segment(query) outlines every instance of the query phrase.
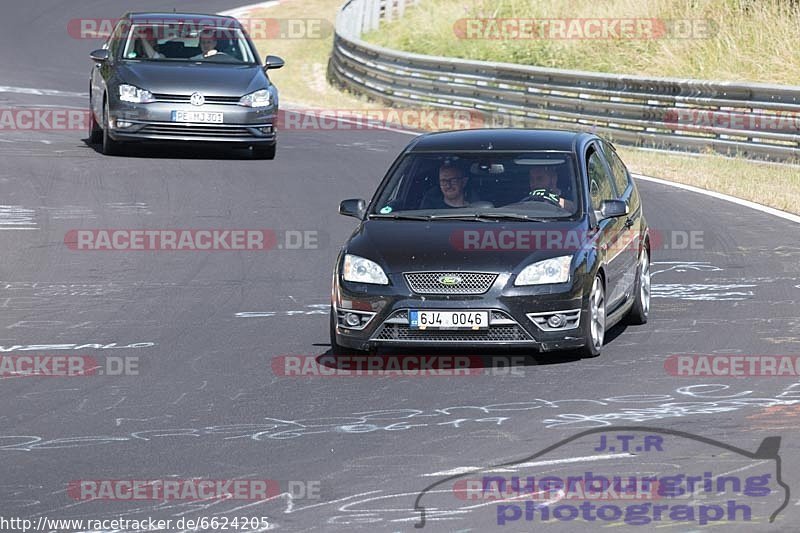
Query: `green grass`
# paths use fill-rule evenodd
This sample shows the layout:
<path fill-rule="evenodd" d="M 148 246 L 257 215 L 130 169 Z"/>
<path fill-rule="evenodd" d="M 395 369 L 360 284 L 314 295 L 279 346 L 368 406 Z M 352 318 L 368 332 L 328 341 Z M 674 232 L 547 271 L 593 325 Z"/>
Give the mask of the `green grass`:
<path fill-rule="evenodd" d="M 616 73 L 732 81 L 748 81 L 794 85 L 800 84 L 800 4 L 783 0 L 426 0 L 417 7 L 408 10 L 405 17 L 365 36 L 366 40 L 386 47 L 424 54 L 560 68 Z M 455 29 L 458 20 L 475 18 L 572 19 L 620 19 L 701 20 L 710 31 L 696 31 L 696 38 L 618 39 L 507 39 L 459 38 Z"/>
<path fill-rule="evenodd" d="M 263 58 L 268 54 L 278 55 L 284 59 L 287 64 L 282 69 L 270 71 L 269 76 L 279 89 L 282 102 L 293 105 L 326 109 L 363 109 L 371 106 L 353 96 L 341 92 L 327 83 L 326 76 L 328 60 L 332 49 L 333 35 L 332 30 L 338 8 L 342 5 L 343 0 L 291 0 L 269 8 L 256 10 L 249 15 L 254 18 L 287 19 L 323 19 L 327 21 L 322 32 L 312 34 L 313 38 L 254 40 Z"/>

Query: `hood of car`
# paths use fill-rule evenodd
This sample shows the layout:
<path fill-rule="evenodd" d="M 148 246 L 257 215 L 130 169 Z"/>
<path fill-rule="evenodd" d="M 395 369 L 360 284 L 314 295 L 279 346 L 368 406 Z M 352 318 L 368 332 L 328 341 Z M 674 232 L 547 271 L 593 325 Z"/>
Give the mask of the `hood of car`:
<path fill-rule="evenodd" d="M 268 86 L 269 82 L 262 68 L 257 65 L 237 65 L 213 63 L 182 62 L 125 62 L 117 66 L 120 82 L 131 84 L 154 93 L 188 95 L 196 92 L 217 96 L 241 96 Z"/>
<path fill-rule="evenodd" d="M 346 248 L 347 253 L 358 255 L 376 262 L 388 273 L 396 273 L 416 271 L 467 271 L 510 272 L 523 265 L 558 256 L 574 254 L 583 246 L 589 236 L 582 222 L 569 221 L 559 222 L 503 222 L 380 220 L 372 219 L 364 222 L 351 237 Z"/>

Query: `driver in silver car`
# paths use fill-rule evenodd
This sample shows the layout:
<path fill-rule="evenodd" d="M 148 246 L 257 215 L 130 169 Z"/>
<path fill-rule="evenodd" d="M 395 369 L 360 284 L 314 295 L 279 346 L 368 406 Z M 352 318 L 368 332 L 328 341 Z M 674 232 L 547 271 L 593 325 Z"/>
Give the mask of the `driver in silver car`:
<path fill-rule="evenodd" d="M 203 30 L 200 34 L 199 44 L 201 53 L 191 58 L 193 60 L 197 60 L 207 58 L 215 55 L 219 53 L 216 47 L 218 43 L 213 30 Z"/>

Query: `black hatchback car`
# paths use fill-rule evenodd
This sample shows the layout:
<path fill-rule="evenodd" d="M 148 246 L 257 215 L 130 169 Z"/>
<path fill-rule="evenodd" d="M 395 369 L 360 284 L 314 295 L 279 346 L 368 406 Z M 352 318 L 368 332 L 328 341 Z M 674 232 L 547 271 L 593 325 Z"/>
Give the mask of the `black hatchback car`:
<path fill-rule="evenodd" d="M 650 301 L 650 246 L 648 230 L 637 187 L 613 146 L 593 133 L 514 129 L 488 129 L 433 133 L 416 137 L 396 160 L 369 203 L 359 199 L 342 201 L 338 212 L 361 220 L 339 255 L 334 269 L 330 331 L 333 353 L 371 351 L 388 346 L 533 347 L 541 351 L 578 349 L 586 356 L 599 356 L 607 329 L 622 319 L 641 325 L 647 321 Z"/>
<path fill-rule="evenodd" d="M 102 144 L 103 154 L 117 153 L 121 143 L 133 141 L 175 141 L 208 142 L 251 147 L 256 158 L 273 159 L 276 153 L 277 134 L 278 92 L 267 75 L 268 70 L 283 67 L 284 61 L 276 56 L 268 56 L 262 66 L 257 50 L 242 26 L 235 18 L 215 15 L 169 13 L 128 13 L 121 18 L 102 49 L 95 50 L 90 55 L 94 63 L 90 77 L 90 142 Z"/>

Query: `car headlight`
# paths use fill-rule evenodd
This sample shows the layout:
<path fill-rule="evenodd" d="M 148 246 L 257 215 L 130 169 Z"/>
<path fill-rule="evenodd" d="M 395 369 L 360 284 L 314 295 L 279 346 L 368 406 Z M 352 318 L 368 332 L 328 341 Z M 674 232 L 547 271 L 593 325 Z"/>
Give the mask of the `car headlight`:
<path fill-rule="evenodd" d="M 561 283 L 568 282 L 570 275 L 570 267 L 573 256 L 562 256 L 537 262 L 524 268 L 517 277 L 515 281 L 515 286 L 521 286 L 547 284 Z"/>
<path fill-rule="evenodd" d="M 121 101 L 133 103 L 150 103 L 155 101 L 155 99 L 150 91 L 144 90 L 132 85 L 124 84 L 119 86 L 119 96 Z"/>
<path fill-rule="evenodd" d="M 344 258 L 343 277 L 345 281 L 374 284 L 387 285 L 388 279 L 383 270 L 378 264 L 370 260 L 354 255 L 346 254 Z"/>
<path fill-rule="evenodd" d="M 271 92 L 267 89 L 262 89 L 246 95 L 240 98 L 239 105 L 254 108 L 267 107 L 271 105 L 272 97 Z"/>

